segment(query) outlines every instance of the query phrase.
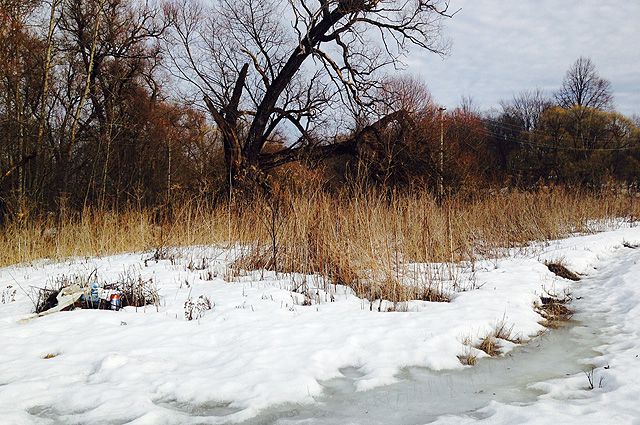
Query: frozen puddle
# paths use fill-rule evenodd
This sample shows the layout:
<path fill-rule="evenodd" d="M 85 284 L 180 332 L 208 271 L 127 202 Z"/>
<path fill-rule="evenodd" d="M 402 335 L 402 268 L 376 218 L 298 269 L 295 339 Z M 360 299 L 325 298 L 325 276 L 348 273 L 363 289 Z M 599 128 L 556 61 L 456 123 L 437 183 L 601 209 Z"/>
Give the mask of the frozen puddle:
<path fill-rule="evenodd" d="M 44 420 L 46 424 L 61 425 L 72 423 L 78 423 L 74 420 L 74 416 L 80 416 L 89 411 L 63 412 L 54 407 L 48 406 L 35 406 L 27 411 L 27 412 L 34 417 Z M 123 425 L 134 419 L 126 421 L 119 420 L 113 421 L 106 420 L 100 423 L 107 425 Z"/>
<path fill-rule="evenodd" d="M 223 417 L 231 415 L 240 411 L 241 409 L 231 407 L 231 402 L 219 403 L 211 403 L 199 405 L 195 405 L 174 400 L 160 400 L 155 402 L 156 405 L 192 416 L 201 417 Z"/>
<path fill-rule="evenodd" d="M 361 377 L 356 367 L 342 370 L 343 377 L 322 383 L 325 389 L 314 405 L 283 406 L 265 412 L 243 424 L 395 424 L 410 425 L 427 424 L 447 416 L 452 423 L 485 419 L 491 416 L 491 410 L 483 409 L 493 402 L 514 406 L 529 406 L 535 411 L 545 386 L 537 384 L 554 380 L 568 381 L 584 375 L 584 380 L 573 393 L 559 400 L 559 406 L 572 404 L 571 399 L 586 399 L 592 396 L 587 376 L 582 373 L 591 370 L 594 365 L 587 363 L 603 355 L 593 347 L 604 347 L 611 343 L 607 334 L 615 323 L 608 322 L 610 310 L 602 294 L 603 288 L 615 281 L 622 270 L 627 271 L 640 261 L 639 252 L 626 251 L 611 264 L 606 266 L 594 276 L 585 279 L 573 287 L 574 307 L 578 311 L 570 322 L 560 329 L 552 330 L 526 344 L 515 348 L 503 357 L 479 359 L 475 366 L 460 370 L 436 372 L 428 369 L 412 367 L 403 369 L 395 384 L 362 392 L 355 392 L 355 382 Z"/>
<path fill-rule="evenodd" d="M 462 370 L 437 372 L 422 368 L 406 368 L 400 373 L 398 383 L 363 392 L 356 392 L 354 383 L 360 375 L 355 367 L 342 370 L 344 377 L 324 382 L 325 392 L 316 405 L 291 405 L 269 410 L 243 424 L 400 424 L 404 425 L 428 423 L 443 415 L 463 415 L 474 416 L 474 412 L 494 401 L 509 404 L 528 404 L 533 402 L 544 392 L 530 388 L 531 384 L 572 375 L 590 369 L 590 365 L 583 363 L 583 359 L 591 358 L 599 354 L 591 348 L 599 345 L 598 323 L 584 323 L 578 314 L 575 319 L 563 328 L 551 331 L 523 346 L 516 348 L 504 357 L 490 359 L 480 359 L 476 365 Z M 588 383 L 585 377 L 585 389 Z"/>

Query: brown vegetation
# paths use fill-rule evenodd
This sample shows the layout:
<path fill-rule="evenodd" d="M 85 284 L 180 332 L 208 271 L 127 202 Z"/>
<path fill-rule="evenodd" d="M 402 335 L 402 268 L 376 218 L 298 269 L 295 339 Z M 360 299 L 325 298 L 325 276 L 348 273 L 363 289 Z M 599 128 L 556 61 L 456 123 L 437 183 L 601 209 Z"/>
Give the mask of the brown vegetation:
<path fill-rule="evenodd" d="M 588 220 L 638 216 L 632 195 L 640 180 L 640 129 L 635 122 L 610 109 L 610 87 L 587 58 L 581 58 L 570 71 L 555 102 L 539 91 L 526 92 L 503 104 L 501 113 L 482 114 L 469 101 L 447 113 L 434 102 L 423 80 L 385 76 L 384 69 L 393 70 L 412 45 L 439 55 L 447 51 L 440 24 L 454 15 L 444 0 L 398 3 L 393 0 L 353 2 L 343 0 L 282 2 L 282 8 L 267 0 L 219 2 L 209 7 L 192 0 L 141 3 L 130 0 L 7 1 L 0 2 L 0 155 L 0 265 L 49 258 L 155 249 L 160 257 L 166 247 L 196 244 L 243 245 L 246 249 L 233 266 L 235 273 L 258 268 L 318 274 L 353 288 L 358 295 L 372 299 L 448 301 L 441 282 L 456 279 L 451 266 L 431 269 L 424 279 L 408 266 L 416 262 L 453 263 L 501 253 L 506 248 L 589 230 Z M 594 77 L 595 86 L 571 84 L 583 75 Z M 373 44 L 366 34 L 372 31 L 386 42 Z M 280 15 L 296 17 L 294 27 Z"/>
<path fill-rule="evenodd" d="M 448 194 L 476 195 L 494 186 L 530 190 L 540 184 L 566 184 L 599 190 L 613 182 L 620 187 L 637 187 L 640 176 L 640 130 L 636 122 L 612 110 L 610 86 L 588 58 L 580 58 L 568 73 L 555 101 L 539 90 L 526 92 L 502 103 L 502 111 L 481 114 L 469 101 L 443 114 L 421 79 L 386 75 L 384 71 L 396 69 L 412 44 L 429 53 L 443 54 L 448 49 L 440 25 L 455 14 L 444 0 L 401 3 L 402 13 L 393 12 L 401 5 L 392 0 L 371 2 L 242 0 L 205 5 L 193 0 L 137 2 L 130 0 L 0 1 L 0 221 L 24 220 L 33 215 L 55 214 L 61 224 L 69 214 L 85 218 L 105 209 L 124 213 L 123 223 L 141 210 L 165 207 L 190 199 L 219 199 L 228 195 L 230 187 L 249 186 L 247 193 L 273 191 L 269 179 L 285 171 L 318 176 L 324 189 L 341 189 L 346 180 L 358 180 L 383 191 L 403 190 L 439 192 L 440 181 Z M 370 40 L 367 33 L 384 38 L 386 49 Z M 284 16 L 296 16 L 294 29 Z"/>
<path fill-rule="evenodd" d="M 495 337 L 491 335 L 488 335 L 481 339 L 481 340 L 477 347 L 479 350 L 483 351 L 490 356 L 493 357 L 497 356 L 501 354 L 500 347 Z"/>
<path fill-rule="evenodd" d="M 580 280 L 579 276 L 573 272 L 567 269 L 567 267 L 560 263 L 554 262 L 550 262 L 546 264 L 548 269 L 553 273 L 558 276 L 569 280 L 576 281 Z"/>
<path fill-rule="evenodd" d="M 540 302 L 534 306 L 535 310 L 545 319 L 540 323 L 545 327 L 553 329 L 560 327 L 569 320 L 570 320 L 574 312 L 568 307 L 565 305 L 571 300 L 569 296 L 560 297 L 553 295 L 541 297 Z"/>
<path fill-rule="evenodd" d="M 330 278 L 333 282 L 351 286 L 361 295 L 374 299 L 447 301 L 448 296 L 440 288 L 442 281 L 451 278 L 451 271 L 431 269 L 428 278 L 417 278 L 423 274 L 413 272 L 409 264 L 472 261 L 476 258 L 501 255 L 505 248 L 522 246 L 531 241 L 558 238 L 574 232 L 594 231 L 591 220 L 637 216 L 638 203 L 629 195 L 579 193 L 558 188 L 533 193 L 514 192 L 467 199 L 449 199 L 440 207 L 426 191 L 410 195 L 389 195 L 372 190 L 359 194 L 346 192 L 333 195 L 320 191 L 282 192 L 276 205 L 273 200 L 258 199 L 215 205 L 193 202 L 175 208 L 169 217 L 152 210 L 131 210 L 120 213 L 87 210 L 81 215 L 70 214 L 59 221 L 49 217 L 8 223 L 0 235 L 0 265 L 6 265 L 46 258 L 58 259 L 70 256 L 104 255 L 122 252 L 153 250 L 198 244 L 243 245 L 246 253 L 234 264 L 236 272 L 264 268 L 285 272 L 316 274 Z"/>
<path fill-rule="evenodd" d="M 508 341 L 517 344 L 521 343 L 522 339 L 518 336 L 513 336 L 513 325 L 509 325 L 503 316 L 503 319 L 497 322 L 493 331 L 492 331 L 482 338 L 475 348 L 485 352 L 488 356 L 495 357 L 502 354 L 500 340 Z"/>
<path fill-rule="evenodd" d="M 466 354 L 458 355 L 458 358 L 461 363 L 462 364 L 466 366 L 474 366 L 477 362 L 477 356 L 473 354 L 469 353 Z"/>

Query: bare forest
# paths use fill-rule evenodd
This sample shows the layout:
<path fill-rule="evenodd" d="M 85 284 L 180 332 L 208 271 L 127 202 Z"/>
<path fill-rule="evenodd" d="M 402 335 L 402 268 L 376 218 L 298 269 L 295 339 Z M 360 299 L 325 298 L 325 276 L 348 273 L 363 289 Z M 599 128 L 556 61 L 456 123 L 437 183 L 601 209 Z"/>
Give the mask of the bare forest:
<path fill-rule="evenodd" d="M 279 232 L 301 204 L 310 203 L 324 211 L 332 201 L 346 207 L 360 199 L 371 199 L 398 215 L 397 206 L 421 198 L 445 218 L 513 194 L 539 200 L 563 194 L 585 200 L 601 197 L 632 215 L 640 168 L 640 132 L 638 120 L 615 111 L 612 87 L 588 57 L 578 57 L 551 93 L 533 87 L 502 101 L 499 108 L 481 112 L 468 97 L 447 111 L 430 94 L 428 86 L 438 85 L 401 72 L 407 54 L 450 55 L 445 25 L 458 14 L 446 1 L 254 0 L 200 2 L 195 0 L 144 1 L 130 0 L 0 0 L 0 214 L 6 243 L 16 245 L 12 235 L 35 231 L 27 240 L 47 233 L 58 250 L 65 226 L 100 227 L 100 217 L 114 217 L 122 228 L 131 214 L 141 214 L 151 230 L 137 243 L 109 249 L 94 240 L 83 248 L 71 246 L 64 254 L 147 248 L 172 241 L 169 229 L 218 216 L 207 237 L 194 238 L 199 242 L 256 238 L 233 235 L 231 222 L 258 223 L 273 251 L 271 266 L 276 267 Z M 16 250 L 20 259 L 56 253 L 38 248 L 49 239 L 43 238 Z M 578 221 L 611 214 L 608 210 L 575 216 Z M 447 255 L 455 251 L 451 237 L 444 237 Z M 537 233 L 523 239 L 549 236 Z"/>

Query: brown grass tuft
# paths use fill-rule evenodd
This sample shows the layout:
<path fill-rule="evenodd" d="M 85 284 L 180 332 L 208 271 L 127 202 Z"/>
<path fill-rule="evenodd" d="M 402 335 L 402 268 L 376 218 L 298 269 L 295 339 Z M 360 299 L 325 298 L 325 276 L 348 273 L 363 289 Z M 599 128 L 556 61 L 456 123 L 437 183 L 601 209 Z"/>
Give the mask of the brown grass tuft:
<path fill-rule="evenodd" d="M 574 281 L 579 281 L 582 279 L 578 275 L 566 268 L 567 267 L 560 263 L 551 262 L 546 264 L 550 271 L 559 277 Z"/>
<path fill-rule="evenodd" d="M 474 366 L 477 362 L 477 356 L 473 354 L 469 353 L 465 354 L 463 354 L 457 356 L 461 364 L 465 365 L 466 366 Z"/>
<path fill-rule="evenodd" d="M 540 298 L 540 302 L 534 306 L 535 310 L 545 319 L 540 323 L 547 328 L 555 329 L 561 326 L 565 323 L 570 320 L 573 315 L 573 311 L 565 305 L 571 300 L 567 297 L 560 298 L 553 296 L 544 297 L 544 296 Z"/>
<path fill-rule="evenodd" d="M 494 330 L 481 339 L 479 344 L 474 347 L 484 352 L 493 358 L 502 354 L 499 340 L 503 340 L 518 344 L 522 342 L 521 338 L 513 335 L 513 325 L 508 325 L 504 317 L 496 323 Z"/>
<path fill-rule="evenodd" d="M 497 356 L 501 354 L 500 347 L 496 339 L 493 335 L 488 335 L 482 338 L 480 343 L 475 347 L 482 351 L 483 351 L 490 356 L 493 357 Z"/>
<path fill-rule="evenodd" d="M 493 332 L 493 336 L 498 339 L 509 341 L 517 344 L 522 342 L 521 337 L 513 335 L 513 325 L 508 325 L 504 317 L 503 319 L 497 322 L 495 328 Z"/>

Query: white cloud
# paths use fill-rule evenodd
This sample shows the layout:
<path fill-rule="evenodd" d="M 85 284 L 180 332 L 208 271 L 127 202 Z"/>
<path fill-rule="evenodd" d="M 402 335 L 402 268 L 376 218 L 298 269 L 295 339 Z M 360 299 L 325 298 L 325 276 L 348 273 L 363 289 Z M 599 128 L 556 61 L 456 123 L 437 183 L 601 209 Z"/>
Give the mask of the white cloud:
<path fill-rule="evenodd" d="M 495 106 L 500 99 L 505 99 L 522 90 L 539 87 L 551 92 L 559 86 L 568 67 L 581 55 L 592 57 L 601 75 L 612 81 L 617 109 L 626 114 L 640 113 L 640 6 L 640 1 L 616 0 L 521 0 L 517 1 L 497 0 L 451 0 L 451 9 L 463 8 L 460 12 L 446 24 L 445 35 L 453 41 L 450 57 L 443 60 L 435 55 L 424 52 L 413 52 L 408 61 L 409 71 L 424 78 L 438 101 L 451 107 L 456 105 L 462 95 L 470 96 L 484 108 Z"/>

